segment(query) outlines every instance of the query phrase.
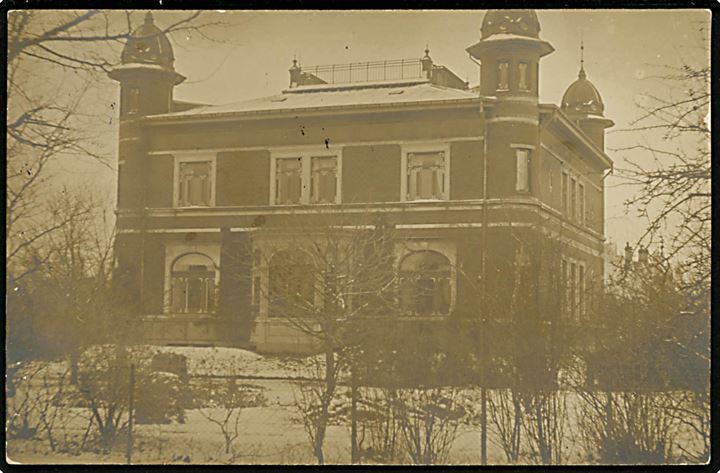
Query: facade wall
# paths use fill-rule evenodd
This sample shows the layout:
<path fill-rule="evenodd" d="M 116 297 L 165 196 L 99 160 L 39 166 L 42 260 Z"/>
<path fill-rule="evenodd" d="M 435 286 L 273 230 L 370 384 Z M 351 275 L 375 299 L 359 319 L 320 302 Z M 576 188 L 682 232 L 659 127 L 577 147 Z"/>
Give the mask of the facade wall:
<path fill-rule="evenodd" d="M 196 150 L 226 148 L 301 146 L 325 146 L 325 139 L 330 145 L 337 144 L 371 142 L 384 142 L 396 140 L 425 140 L 429 141 L 451 137 L 472 137 L 481 135 L 483 122 L 479 104 L 449 109 L 429 109 L 421 111 L 394 111 L 369 113 L 337 114 L 318 116 L 308 114 L 298 115 L 293 118 L 283 118 L 258 120 L 214 121 L 151 125 L 148 140 L 148 151 Z"/>
<path fill-rule="evenodd" d="M 264 205 L 269 204 L 270 182 L 270 153 L 264 149 L 256 151 L 243 151 L 221 152 L 217 153 L 216 186 L 216 206 L 241 206 Z"/>
<path fill-rule="evenodd" d="M 168 154 L 164 155 L 154 156 L 150 159 L 144 158 L 146 160 L 145 171 L 142 176 L 145 181 L 146 195 L 146 206 L 149 208 L 165 208 L 172 207 L 173 203 L 174 179 L 174 156 Z"/>
<path fill-rule="evenodd" d="M 342 148 L 342 201 L 348 203 L 391 202 L 400 201 L 401 159 L 401 146 L 394 145 L 368 145 L 346 146 Z"/>
<path fill-rule="evenodd" d="M 476 199 L 481 199 L 483 196 L 483 140 L 473 140 L 475 141 L 456 142 L 452 143 L 450 149 L 451 162 L 450 165 L 450 200 Z"/>
<path fill-rule="evenodd" d="M 553 181 L 553 190 L 543 196 L 543 201 L 557 210 L 561 210 L 561 173 L 564 171 L 577 178 L 585 185 L 585 219 L 587 227 L 600 234 L 604 234 L 604 184 L 603 177 L 605 173 L 603 168 L 596 164 L 591 164 L 591 160 L 582 157 L 574 147 L 573 143 L 549 132 L 544 132 L 541 138 L 542 144 L 541 155 L 547 170 L 552 171 Z"/>
<path fill-rule="evenodd" d="M 118 240 L 119 272 L 123 274 L 128 295 L 137 299 L 148 339 L 160 343 L 229 344 L 253 342 L 259 350 L 271 352 L 312 351 L 313 341 L 283 320 L 266 318 L 253 300 L 253 250 L 247 229 L 370 224 L 370 210 L 382 211 L 390 224 L 397 225 L 405 246 L 451 248 L 453 267 L 453 307 L 449 318 L 478 318 L 481 282 L 485 284 L 487 308 L 494 319 L 553 317 L 553 309 L 546 310 L 557 288 L 560 262 L 566 258 L 585 266 L 589 279 L 602 275 L 602 183 L 598 169 L 582 158 L 570 142 L 548 132 L 539 136 L 537 102 L 507 97 L 483 112 L 481 105 L 454 109 L 325 116 L 308 116 L 270 120 L 158 125 L 148 125 L 142 131 L 130 120 L 121 129 L 121 159 L 118 225 L 124 232 Z M 311 148 L 337 150 L 340 161 L 342 205 L 271 205 L 273 152 Z M 170 255 L 181 249 L 215 247 L 219 274 L 215 314 L 173 314 L 168 307 Z M 449 201 L 402 202 L 403 152 L 420 143 L 440 146 L 449 151 Z M 214 168 L 214 206 L 175 209 L 177 161 L 196 154 L 211 157 Z M 587 226 L 596 234 L 561 216 L 561 174 L 564 169 L 585 180 Z M 530 184 L 528 192 L 517 190 L 517 146 L 531 150 Z M 509 303 L 518 296 L 517 287 L 521 287 L 522 311 Z M 485 165 L 488 202 L 482 202 Z M 481 262 L 484 250 L 487 256 L 484 282 Z M 483 243 L 481 221 L 488 224 Z M 527 279 L 532 272 L 545 280 Z M 524 264 L 535 269 L 519 273 Z"/>

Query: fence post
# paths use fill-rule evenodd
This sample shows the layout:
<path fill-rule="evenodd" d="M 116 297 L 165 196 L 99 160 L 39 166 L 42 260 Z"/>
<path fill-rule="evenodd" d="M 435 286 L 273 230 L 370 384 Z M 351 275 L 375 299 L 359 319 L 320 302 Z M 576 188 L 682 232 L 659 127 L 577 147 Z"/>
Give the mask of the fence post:
<path fill-rule="evenodd" d="M 128 427 L 127 450 L 126 455 L 128 464 L 131 464 L 132 460 L 133 438 L 133 427 L 134 405 L 134 395 L 135 373 L 135 364 L 130 364 L 129 382 L 128 417 Z"/>

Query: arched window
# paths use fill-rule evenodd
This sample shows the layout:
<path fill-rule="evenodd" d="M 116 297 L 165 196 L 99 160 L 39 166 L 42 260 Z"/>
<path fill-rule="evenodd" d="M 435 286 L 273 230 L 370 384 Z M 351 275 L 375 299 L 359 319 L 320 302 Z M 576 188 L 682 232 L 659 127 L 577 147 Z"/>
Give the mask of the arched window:
<path fill-rule="evenodd" d="M 402 309 L 405 315 L 431 316 L 436 315 L 447 315 L 450 310 L 451 288 L 451 266 L 449 260 L 441 254 L 434 251 L 424 250 L 411 253 L 400 262 L 400 301 Z"/>
<path fill-rule="evenodd" d="M 269 316 L 274 317 L 294 315 L 302 316 L 304 312 L 310 311 L 314 305 L 314 268 L 309 256 L 301 252 L 282 251 L 275 254 L 270 261 L 269 270 Z"/>
<path fill-rule="evenodd" d="M 178 313 L 212 313 L 215 309 L 215 290 L 216 266 L 211 258 L 201 253 L 189 253 L 179 257 L 173 262 L 171 270 L 171 311 Z"/>

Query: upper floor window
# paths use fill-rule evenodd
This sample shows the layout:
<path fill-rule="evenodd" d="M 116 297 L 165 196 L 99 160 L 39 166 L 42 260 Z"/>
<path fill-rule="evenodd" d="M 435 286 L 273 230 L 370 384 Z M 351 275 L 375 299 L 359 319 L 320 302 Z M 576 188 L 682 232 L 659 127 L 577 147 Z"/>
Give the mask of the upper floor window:
<path fill-rule="evenodd" d="M 521 192 L 530 192 L 530 174 L 531 166 L 530 149 L 524 148 L 516 148 L 516 191 Z"/>
<path fill-rule="evenodd" d="M 403 153 L 403 166 L 405 171 L 401 189 L 403 200 L 409 201 L 418 200 L 446 200 L 449 196 L 449 151 L 447 147 L 426 147 L 421 149 L 407 150 Z"/>
<path fill-rule="evenodd" d="M 497 89 L 500 90 L 509 90 L 509 62 L 505 61 L 498 62 L 497 78 L 498 76 Z"/>
<path fill-rule="evenodd" d="M 451 266 L 449 260 L 443 255 L 437 252 L 428 250 L 414 251 L 400 262 L 400 303 L 404 314 L 424 316 L 443 315 L 449 314 L 451 302 Z"/>
<path fill-rule="evenodd" d="M 214 159 L 202 158 L 181 158 L 176 161 L 176 206 L 183 207 L 205 207 L 214 205 Z"/>
<path fill-rule="evenodd" d="M 139 89 L 135 88 L 129 89 L 128 106 L 128 113 L 133 114 L 137 113 L 139 110 Z"/>
<path fill-rule="evenodd" d="M 528 73 L 529 69 L 528 67 L 528 63 L 524 62 L 520 62 L 518 65 L 518 89 L 522 91 L 530 91 Z"/>
<path fill-rule="evenodd" d="M 299 152 L 284 156 L 274 156 L 272 190 L 272 203 L 281 205 L 318 203 L 340 203 L 340 154 L 330 154 L 306 152 Z"/>
<path fill-rule="evenodd" d="M 578 183 L 578 208 L 577 215 L 578 221 L 581 225 L 585 225 L 585 187 L 582 183 Z"/>
<path fill-rule="evenodd" d="M 211 313 L 215 311 L 216 274 L 217 270 L 213 261 L 209 256 L 201 253 L 190 253 L 181 256 L 174 261 L 171 268 L 170 311 L 177 313 Z"/>
<path fill-rule="evenodd" d="M 561 177 L 561 203 L 562 213 L 567 216 L 568 210 L 568 193 L 569 177 L 568 173 L 563 171 Z"/>
<path fill-rule="evenodd" d="M 276 173 L 275 182 L 276 186 L 275 203 L 280 204 L 297 204 L 301 203 L 302 193 L 302 157 L 296 158 L 284 158 L 276 160 Z"/>
<path fill-rule="evenodd" d="M 311 182 L 310 199 L 312 203 L 335 203 L 337 195 L 337 156 L 311 157 Z"/>
<path fill-rule="evenodd" d="M 577 181 L 575 178 L 571 178 L 570 181 L 570 205 L 569 203 L 570 217 L 573 219 L 577 218 Z"/>

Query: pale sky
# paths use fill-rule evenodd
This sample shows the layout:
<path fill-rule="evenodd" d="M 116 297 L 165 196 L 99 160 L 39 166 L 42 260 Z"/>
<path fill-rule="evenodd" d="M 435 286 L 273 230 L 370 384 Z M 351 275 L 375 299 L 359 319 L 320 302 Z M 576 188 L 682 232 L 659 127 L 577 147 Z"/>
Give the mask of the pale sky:
<path fill-rule="evenodd" d="M 289 84 L 288 70 L 294 55 L 306 66 L 310 65 L 421 57 L 427 44 L 434 62 L 448 67 L 472 86 L 478 83 L 478 66 L 468 58 L 465 48 L 478 40 L 484 11 L 428 11 L 304 12 L 244 11 L 208 12 L 211 17 L 223 19 L 227 26 L 206 31 L 212 39 L 179 33 L 171 37 L 175 52 L 177 71 L 189 79 L 174 90 L 176 99 L 217 104 L 234 102 L 277 93 Z M 540 61 L 540 102 L 558 104 L 565 89 L 577 78 L 581 37 L 585 44 L 585 68 L 589 78 L 597 87 L 605 103 L 605 115 L 617 123 L 607 136 L 607 151 L 617 167 L 623 167 L 625 158 L 645 163 L 650 158 L 641 153 L 613 152 L 613 148 L 621 148 L 643 140 L 657 140 L 656 136 L 616 131 L 627 127 L 640 114 L 635 105 L 645 92 L 660 95 L 668 93 L 662 84 L 648 77 L 658 73 L 658 65 L 680 65 L 682 60 L 694 64 L 708 64 L 709 56 L 701 48 L 700 27 L 709 32 L 710 11 L 700 10 L 537 10 L 541 26 L 540 37 L 553 45 L 556 51 Z M 634 242 L 642 233 L 644 224 L 632 215 L 626 215 L 622 202 L 634 192 L 611 175 L 606 182 L 606 235 L 622 247 L 625 241 Z M 117 129 L 111 106 L 118 96 L 117 84 L 106 78 L 92 93 L 91 108 L 106 114 L 108 120 L 97 124 L 100 141 L 108 153 L 116 155 Z M 62 167 L 64 178 L 73 175 L 102 194 L 115 196 L 115 174 L 106 168 L 84 162 L 65 162 Z M 155 21 L 162 29 L 182 13 L 154 11 Z M 140 24 L 144 11 L 136 13 L 136 23 Z"/>

